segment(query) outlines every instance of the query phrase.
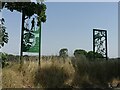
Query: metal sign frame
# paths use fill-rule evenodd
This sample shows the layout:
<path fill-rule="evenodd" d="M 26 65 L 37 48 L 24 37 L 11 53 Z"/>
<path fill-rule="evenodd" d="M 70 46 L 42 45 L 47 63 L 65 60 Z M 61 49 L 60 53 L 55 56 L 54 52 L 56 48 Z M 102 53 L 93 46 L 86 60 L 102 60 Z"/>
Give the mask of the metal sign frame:
<path fill-rule="evenodd" d="M 21 35 L 21 46 L 20 57 L 20 61 L 21 65 L 23 62 L 22 58 L 24 50 L 23 49 L 23 42 L 24 36 L 25 22 L 26 18 L 24 17 L 26 16 L 24 12 L 24 11 L 23 9 L 22 16 L 22 22 Z M 41 19 L 38 26 L 39 28 L 39 62 L 38 63 L 40 67 L 41 52 Z M 32 30 L 33 27 L 30 29 Z M 34 23 L 33 21 L 32 23 Z M 31 25 L 33 26 L 35 25 Z"/>
<path fill-rule="evenodd" d="M 103 58 L 106 58 L 106 61 L 108 59 L 107 46 L 107 30 L 93 29 L 93 50 L 94 54 L 95 52 L 99 53 L 103 55 Z M 94 57 L 95 59 L 95 56 Z"/>

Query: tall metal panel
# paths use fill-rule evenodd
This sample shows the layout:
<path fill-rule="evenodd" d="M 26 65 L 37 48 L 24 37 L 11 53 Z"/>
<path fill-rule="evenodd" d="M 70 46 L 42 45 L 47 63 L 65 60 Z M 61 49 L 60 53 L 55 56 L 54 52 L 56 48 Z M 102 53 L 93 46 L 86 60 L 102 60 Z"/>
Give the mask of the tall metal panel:
<path fill-rule="evenodd" d="M 108 59 L 107 48 L 107 31 L 106 30 L 94 29 L 93 30 L 93 52 L 95 53 L 96 52 L 102 54 L 105 59 L 106 57 L 106 61 Z M 94 57 L 95 57 L 95 56 L 94 55 Z"/>

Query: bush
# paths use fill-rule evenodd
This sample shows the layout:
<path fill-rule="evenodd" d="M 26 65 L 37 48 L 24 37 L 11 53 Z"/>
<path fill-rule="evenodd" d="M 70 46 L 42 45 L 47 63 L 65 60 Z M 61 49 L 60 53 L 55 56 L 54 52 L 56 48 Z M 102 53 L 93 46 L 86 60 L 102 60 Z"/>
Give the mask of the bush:
<path fill-rule="evenodd" d="M 87 53 L 85 50 L 80 49 L 76 49 L 74 52 L 74 56 L 77 58 L 80 58 L 81 55 L 85 55 L 86 57 Z"/>
<path fill-rule="evenodd" d="M 59 56 L 63 58 L 69 57 L 68 56 L 68 49 L 66 48 L 64 48 L 59 51 Z"/>
<path fill-rule="evenodd" d="M 103 55 L 99 53 L 95 52 L 95 54 L 93 51 L 89 51 L 86 56 L 88 56 L 86 57 L 90 60 L 97 60 L 99 58 L 103 58 Z"/>
<path fill-rule="evenodd" d="M 8 59 L 8 55 L 5 53 L 1 53 L 2 64 L 2 68 L 3 68 L 9 65 L 7 61 Z"/>

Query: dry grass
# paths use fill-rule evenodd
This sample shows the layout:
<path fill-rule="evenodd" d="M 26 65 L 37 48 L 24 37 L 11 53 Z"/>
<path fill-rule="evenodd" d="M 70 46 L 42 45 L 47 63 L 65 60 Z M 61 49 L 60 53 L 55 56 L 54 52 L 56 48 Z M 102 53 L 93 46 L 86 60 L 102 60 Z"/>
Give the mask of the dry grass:
<path fill-rule="evenodd" d="M 0 63 L 0 89 L 2 88 L 2 69 L 1 68 L 2 68 Z"/>
<path fill-rule="evenodd" d="M 67 85 L 67 84 L 71 84 L 71 80 L 73 77 L 74 73 L 74 69 L 70 63 L 68 61 L 64 63 L 61 61 L 55 59 L 51 61 L 45 61 L 47 62 L 42 61 L 41 68 L 40 70 L 39 67 L 36 73 L 35 82 L 34 82 L 37 87 L 40 87 L 37 85 L 42 85 L 43 88 L 52 88 L 57 87 L 55 88 L 60 87 L 61 87 L 61 88 Z"/>
<path fill-rule="evenodd" d="M 120 68 L 120 62 L 116 61 L 118 60 L 110 61 L 93 61 L 91 62 L 87 60 L 80 60 L 79 62 L 75 63 L 74 60 L 72 60 L 69 58 L 66 59 L 64 63 L 64 61 L 62 58 L 54 57 L 52 58 L 48 58 L 48 60 L 42 60 L 41 63 L 41 68 L 39 67 L 37 62 L 33 62 L 27 61 L 22 67 L 22 71 L 20 71 L 19 64 L 17 63 L 13 63 L 7 67 L 3 68 L 2 73 L 2 87 L 5 88 L 36 88 L 34 87 L 43 88 L 67 88 L 71 86 L 74 87 L 99 87 L 103 86 L 107 87 L 107 83 L 112 82 L 110 83 L 119 81 L 120 77 L 120 70 L 117 68 Z"/>

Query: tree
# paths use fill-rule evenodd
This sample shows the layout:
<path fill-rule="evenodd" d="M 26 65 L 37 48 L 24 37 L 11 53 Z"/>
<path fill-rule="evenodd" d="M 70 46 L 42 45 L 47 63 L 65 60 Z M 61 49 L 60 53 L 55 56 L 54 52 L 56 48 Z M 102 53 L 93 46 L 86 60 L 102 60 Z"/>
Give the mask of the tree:
<path fill-rule="evenodd" d="M 74 52 L 74 56 L 77 58 L 78 58 L 82 55 L 85 55 L 86 57 L 87 53 L 85 50 L 80 49 L 76 49 Z"/>
<path fill-rule="evenodd" d="M 95 52 L 95 57 L 98 58 L 103 58 L 103 55 L 101 53 Z"/>
<path fill-rule="evenodd" d="M 12 12 L 15 10 L 21 13 L 25 12 L 24 13 L 26 17 L 27 16 L 29 19 L 32 15 L 37 14 L 38 16 L 38 25 L 41 20 L 41 22 L 45 22 L 46 21 L 46 17 L 45 13 L 46 9 L 46 5 L 43 3 L 37 3 L 37 4 L 34 2 L 2 2 L 2 8 L 6 8 Z"/>
<path fill-rule="evenodd" d="M 93 51 L 89 51 L 87 54 L 87 58 L 91 60 L 92 59 L 94 58 L 94 52 Z"/>
<path fill-rule="evenodd" d="M 95 52 L 95 54 L 93 51 L 89 51 L 87 54 L 87 58 L 91 60 L 91 59 L 102 58 L 103 58 L 103 55 L 99 53 Z"/>
<path fill-rule="evenodd" d="M 64 48 L 59 51 L 59 56 L 64 58 L 68 57 L 68 49 L 66 48 Z"/>
<path fill-rule="evenodd" d="M 0 19 L 0 24 L 1 22 L 0 27 L 0 48 L 3 47 L 5 43 L 8 43 L 8 33 L 6 31 L 6 27 L 4 25 L 5 20 L 3 19 L 4 18 Z"/>
<path fill-rule="evenodd" d="M 38 14 L 37 20 L 38 18 L 37 22 L 37 25 L 41 24 L 39 23 L 41 22 L 45 22 L 46 21 L 46 17 L 45 13 L 46 9 L 46 5 L 41 2 L 42 3 L 37 2 L 37 4 L 34 2 L 2 2 L 2 9 L 5 8 L 6 8 L 12 12 L 15 10 L 21 13 L 25 13 L 23 14 L 27 17 L 25 18 L 30 18 L 31 16 L 36 14 L 37 16 Z M 2 17 L 1 22 L 2 24 L 0 26 L 0 47 L 5 45 L 3 44 L 6 43 L 8 42 L 8 33 L 6 33 L 6 27 L 4 25 L 4 21 L 5 21 Z M 29 1 L 31 0 L 27 0 Z M 1 8 L 0 10 L 1 12 Z"/>
<path fill-rule="evenodd" d="M 39 26 L 40 28 L 40 32 L 41 30 L 41 26 L 41 22 L 45 22 L 46 20 L 46 13 L 45 15 L 46 9 L 46 5 L 42 2 L 43 0 L 41 1 L 37 0 L 37 3 L 33 2 L 2 2 L 2 9 L 5 8 L 6 8 L 12 12 L 15 10 L 21 13 L 22 13 L 22 29 L 21 34 L 22 32 L 21 37 L 21 55 L 22 57 L 23 48 L 28 49 L 31 45 L 31 41 L 30 43 L 28 38 L 27 40 L 27 44 L 28 43 L 26 47 L 26 45 L 23 41 L 24 37 L 29 35 L 30 39 L 32 36 L 33 35 L 30 35 L 32 31 L 32 30 L 28 30 L 31 31 L 26 33 L 28 34 L 24 35 L 24 31 L 26 28 L 25 29 L 24 24 L 25 20 L 29 18 L 29 19 L 34 15 L 36 15 L 37 19 L 37 26 Z M 34 24 L 35 23 L 32 23 L 32 27 L 31 29 L 34 27 L 35 27 Z M 40 33 L 39 36 L 41 36 L 41 31 Z M 40 53 L 39 51 L 39 55 L 40 57 Z M 40 62 L 40 58 L 39 56 L 39 60 Z M 21 61 L 22 63 L 22 58 Z M 40 52 L 40 49 L 39 50 Z M 40 63 L 39 64 L 40 66 Z"/>

